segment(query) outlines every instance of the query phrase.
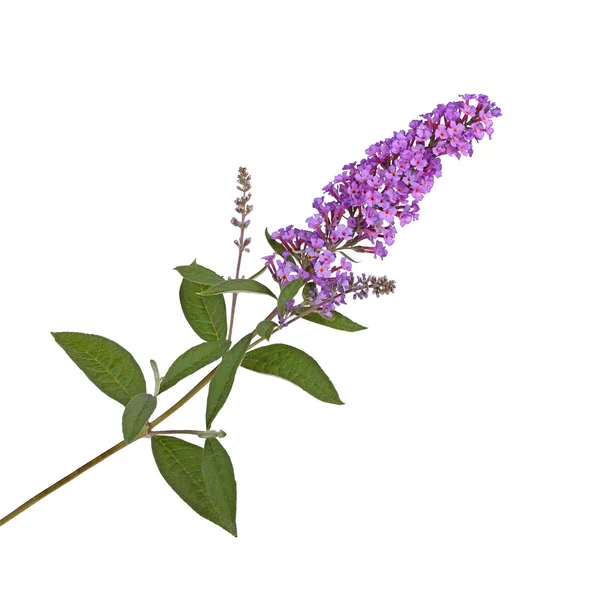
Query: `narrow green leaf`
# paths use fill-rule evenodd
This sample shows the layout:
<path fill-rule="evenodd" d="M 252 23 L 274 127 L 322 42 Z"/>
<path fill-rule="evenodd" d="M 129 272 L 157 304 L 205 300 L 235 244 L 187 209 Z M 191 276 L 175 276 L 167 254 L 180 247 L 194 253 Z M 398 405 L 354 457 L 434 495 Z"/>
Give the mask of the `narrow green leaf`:
<path fill-rule="evenodd" d="M 187 321 L 198 336 L 205 341 L 225 340 L 227 336 L 227 321 L 225 300 L 222 295 L 206 297 L 199 295 L 207 286 L 183 279 L 180 288 L 180 300 L 183 312 Z"/>
<path fill-rule="evenodd" d="M 175 268 L 180 274 L 184 278 L 194 283 L 205 285 L 214 285 L 225 281 L 224 278 L 217 274 L 213 271 L 195 263 L 190 264 L 192 265 L 180 266 Z"/>
<path fill-rule="evenodd" d="M 272 239 L 272 238 L 267 228 L 265 230 L 265 236 L 268 243 L 270 245 L 274 252 L 275 252 L 281 257 L 282 257 L 282 253 L 286 250 L 283 245 L 276 240 Z"/>
<path fill-rule="evenodd" d="M 146 392 L 146 382 L 139 366 L 131 354 L 117 343 L 101 336 L 90 334 L 67 332 L 52 333 L 55 340 L 75 363 L 98 388 L 108 396 L 125 405 L 136 395 Z"/>
<path fill-rule="evenodd" d="M 355 332 L 367 329 L 366 327 L 356 323 L 347 317 L 337 311 L 333 311 L 333 316 L 329 318 L 323 316 L 318 313 L 311 313 L 303 317 L 305 320 L 335 329 L 350 332 Z"/>
<path fill-rule="evenodd" d="M 170 367 L 162 380 L 160 388 L 160 394 L 174 386 L 178 382 L 218 359 L 228 350 L 231 344 L 229 341 L 217 341 L 206 342 L 190 349 L 177 358 Z"/>
<path fill-rule="evenodd" d="M 252 350 L 245 355 L 241 365 L 250 370 L 283 378 L 297 385 L 316 398 L 324 402 L 335 404 L 343 404 L 335 388 L 329 378 L 314 359 L 303 351 L 285 344 L 273 344 L 268 346 Z"/>
<path fill-rule="evenodd" d="M 233 280 L 229 280 L 207 288 L 203 288 L 198 294 L 204 297 L 227 293 L 251 293 L 264 294 L 276 298 L 276 297 L 272 291 L 264 285 L 257 281 L 248 279 L 235 279 Z"/>
<path fill-rule="evenodd" d="M 162 379 L 160 375 L 158 366 L 155 360 L 151 359 L 150 362 L 152 369 L 154 377 L 154 395 L 156 398 L 159 393 Z"/>
<path fill-rule="evenodd" d="M 318 313 L 311 313 L 303 317 L 305 320 L 339 330 L 350 332 L 355 332 L 367 329 L 366 327 L 356 323 L 350 319 L 341 314 L 336 311 L 332 311 L 332 317 L 328 318 L 323 316 Z M 302 294 L 304 299 L 308 299 L 311 291 L 315 285 L 314 283 L 307 283 L 303 288 Z"/>
<path fill-rule="evenodd" d="M 281 243 L 276 240 L 272 239 L 271 235 L 269 233 L 267 227 L 265 231 L 265 236 L 267 241 L 275 253 L 276 252 L 281 258 L 285 258 L 293 262 L 297 262 L 295 258 L 286 249 Z M 287 253 L 286 258 L 284 255 L 285 250 Z"/>
<path fill-rule="evenodd" d="M 360 261 L 354 259 L 344 252 L 340 250 L 339 252 L 348 260 L 353 263 L 354 263 L 358 264 Z"/>
<path fill-rule="evenodd" d="M 208 438 L 205 442 L 202 460 L 202 472 L 209 498 L 218 511 L 225 522 L 231 523 L 236 531 L 236 484 L 234 470 L 229 455 L 217 438 Z"/>
<path fill-rule="evenodd" d="M 128 402 L 123 413 L 122 422 L 123 437 L 126 442 L 130 443 L 134 440 L 144 427 L 155 410 L 157 405 L 157 400 L 152 394 L 143 393 L 135 396 Z"/>
<path fill-rule="evenodd" d="M 206 419 L 207 429 L 210 429 L 214 419 L 225 403 L 232 388 L 237 370 L 245 354 L 254 334 L 249 333 L 239 341 L 228 351 L 220 364 L 217 368 L 209 386 L 206 413 Z"/>
<path fill-rule="evenodd" d="M 256 327 L 256 333 L 261 337 L 267 340 L 269 340 L 272 333 L 277 326 L 275 322 L 268 320 L 264 320 L 259 323 Z"/>
<path fill-rule="evenodd" d="M 285 303 L 292 299 L 299 291 L 304 284 L 303 278 L 298 278 L 287 283 L 281 290 L 279 295 L 277 304 L 279 313 L 284 315 Z"/>
<path fill-rule="evenodd" d="M 256 279 L 260 276 L 266 271 L 267 267 L 265 266 L 253 275 L 248 278 L 249 279 L 251 280 Z"/>
<path fill-rule="evenodd" d="M 227 521 L 212 502 L 208 495 L 202 471 L 203 449 L 199 446 L 192 444 L 181 439 L 169 436 L 160 436 L 152 435 L 151 439 L 153 456 L 160 473 L 173 490 L 195 511 L 201 516 L 221 527 L 233 535 L 237 536 L 235 521 L 231 522 Z"/>

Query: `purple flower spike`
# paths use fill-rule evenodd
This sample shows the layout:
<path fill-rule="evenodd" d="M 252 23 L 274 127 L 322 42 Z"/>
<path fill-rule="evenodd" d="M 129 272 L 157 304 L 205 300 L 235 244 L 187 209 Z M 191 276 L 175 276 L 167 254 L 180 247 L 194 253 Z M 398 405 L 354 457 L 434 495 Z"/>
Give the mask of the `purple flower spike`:
<path fill-rule="evenodd" d="M 501 116 L 501 110 L 485 95 L 463 94 L 462 100 L 439 105 L 432 111 L 411 122 L 407 131 L 395 132 L 393 136 L 370 146 L 366 151 L 367 157 L 358 162 L 349 163 L 323 190 L 326 195 L 313 200 L 314 214 L 306 221 L 310 229 L 300 229 L 290 226 L 273 233 L 271 237 L 286 249 L 282 260 L 275 255 L 265 258 L 271 274 L 283 285 L 301 276 L 312 284 L 306 306 L 313 306 L 325 316 L 329 316 L 336 306 L 345 302 L 345 294 L 352 292 L 355 298 L 365 298 L 369 289 L 378 295 L 392 292 L 395 283 L 364 276 L 357 278 L 353 275 L 351 263 L 347 260 L 336 261 L 337 251 L 367 252 L 383 259 L 396 238 L 397 224 L 403 227 L 419 218 L 419 203 L 432 188 L 436 178 L 442 175 L 441 156 L 473 156 L 473 141 L 479 142 L 486 135 L 491 139 L 494 118 Z"/>

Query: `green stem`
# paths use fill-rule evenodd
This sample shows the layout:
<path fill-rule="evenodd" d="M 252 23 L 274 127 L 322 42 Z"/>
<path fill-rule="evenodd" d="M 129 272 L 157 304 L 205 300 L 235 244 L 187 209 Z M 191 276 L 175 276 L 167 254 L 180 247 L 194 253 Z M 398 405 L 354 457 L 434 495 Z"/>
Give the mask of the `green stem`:
<path fill-rule="evenodd" d="M 216 366 L 184 396 L 172 406 L 158 417 L 148 424 L 150 429 L 151 429 L 159 424 L 170 416 L 185 404 L 209 383 L 213 376 L 216 370 Z"/>
<path fill-rule="evenodd" d="M 200 435 L 206 432 L 199 430 L 185 430 L 179 429 L 177 430 L 164 430 L 150 431 L 149 434 L 152 435 Z"/>
<path fill-rule="evenodd" d="M 156 435 L 196 435 L 204 439 L 209 438 L 223 438 L 227 434 L 222 430 L 217 431 L 215 430 L 207 431 L 197 430 L 177 429 L 175 430 L 156 430 L 158 431 L 150 430 L 148 433 L 149 436 Z"/>

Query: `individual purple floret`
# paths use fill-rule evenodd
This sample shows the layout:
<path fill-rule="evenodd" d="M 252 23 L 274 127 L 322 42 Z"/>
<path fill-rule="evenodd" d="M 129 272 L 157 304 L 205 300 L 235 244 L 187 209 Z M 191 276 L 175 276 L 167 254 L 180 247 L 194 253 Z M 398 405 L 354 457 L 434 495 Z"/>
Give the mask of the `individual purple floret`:
<path fill-rule="evenodd" d="M 290 225 L 273 233 L 271 237 L 285 249 L 282 255 L 274 254 L 265 258 L 268 269 L 281 285 L 301 277 L 313 284 L 307 302 L 329 317 L 335 306 L 345 302 L 345 294 L 354 292 L 354 297 L 363 298 L 368 292 L 356 293 L 357 279 L 353 276 L 351 262 L 336 253 L 350 250 L 372 254 L 382 259 L 388 254 L 387 247 L 394 243 L 398 229 L 419 218 L 419 201 L 432 189 L 435 179 L 441 176 L 441 156 L 472 156 L 474 140 L 479 141 L 486 135 L 490 138 L 493 132 L 493 118 L 501 116 L 501 110 L 484 95 L 464 94 L 463 100 L 439 105 L 432 111 L 411 122 L 408 131 L 395 132 L 392 137 L 372 145 L 366 150 L 367 158 L 345 165 L 342 172 L 322 189 L 327 194 L 313 201 L 315 213 L 306 221 L 309 229 L 299 229 Z"/>

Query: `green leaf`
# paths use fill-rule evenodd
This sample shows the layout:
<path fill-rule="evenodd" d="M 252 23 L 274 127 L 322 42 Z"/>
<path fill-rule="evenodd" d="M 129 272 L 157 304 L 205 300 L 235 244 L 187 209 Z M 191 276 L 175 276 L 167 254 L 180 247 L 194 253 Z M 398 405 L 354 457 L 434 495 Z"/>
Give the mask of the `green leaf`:
<path fill-rule="evenodd" d="M 278 310 L 281 315 L 284 314 L 285 303 L 292 299 L 299 291 L 304 284 L 303 278 L 298 278 L 287 283 L 281 290 L 278 299 Z"/>
<path fill-rule="evenodd" d="M 195 263 L 190 264 L 192 265 L 184 266 L 180 266 L 175 268 L 182 276 L 184 278 L 194 283 L 211 286 L 225 281 L 224 278 L 217 274 L 213 271 Z"/>
<path fill-rule="evenodd" d="M 153 456 L 160 473 L 173 490 L 195 511 L 200 515 L 218 525 L 233 535 L 237 536 L 235 522 L 227 521 L 212 502 L 208 495 L 202 471 L 203 448 L 175 437 L 151 435 L 151 439 Z"/>
<path fill-rule="evenodd" d="M 358 264 L 360 261 L 353 259 L 348 255 L 342 251 L 340 250 L 338 251 L 348 260 L 353 263 L 354 263 Z"/>
<path fill-rule="evenodd" d="M 155 360 L 151 359 L 150 362 L 152 369 L 154 377 L 154 396 L 158 397 L 157 396 L 160 392 L 160 388 L 162 379 L 160 375 L 158 366 Z"/>
<path fill-rule="evenodd" d="M 131 354 L 117 343 L 101 336 L 90 334 L 67 332 L 52 333 L 55 340 L 75 363 L 98 388 L 108 396 L 125 405 L 136 395 L 146 392 L 146 382 L 139 366 Z"/>
<path fill-rule="evenodd" d="M 286 249 L 281 243 L 276 240 L 272 239 L 271 235 L 269 233 L 267 227 L 265 230 L 265 236 L 267 241 L 273 250 L 275 252 L 282 258 L 284 258 L 283 254 Z M 296 263 L 296 259 L 289 252 L 286 257 L 286 259 Z"/>
<path fill-rule="evenodd" d="M 332 317 L 328 318 L 323 316 L 318 313 L 311 313 L 303 317 L 302 318 L 308 321 L 336 329 L 349 332 L 355 332 L 367 329 L 367 328 L 355 322 L 336 311 L 332 311 Z M 314 283 L 307 283 L 303 288 L 302 294 L 304 299 L 308 299 L 311 291 L 315 285 Z"/>
<path fill-rule="evenodd" d="M 143 393 L 135 396 L 128 402 L 123 413 L 122 422 L 122 427 L 124 440 L 129 444 L 134 440 L 144 427 L 155 410 L 157 405 L 157 400 L 152 394 Z"/>
<path fill-rule="evenodd" d="M 237 370 L 245 354 L 253 336 L 253 333 L 249 333 L 239 341 L 228 351 L 220 364 L 217 368 L 209 386 L 206 413 L 206 417 L 207 429 L 210 429 L 214 419 L 225 403 L 232 388 Z"/>
<path fill-rule="evenodd" d="M 267 228 L 265 230 L 265 236 L 268 243 L 270 245 L 274 252 L 275 252 L 281 257 L 282 257 L 282 253 L 286 250 L 283 245 L 276 240 L 272 239 L 272 238 Z"/>
<path fill-rule="evenodd" d="M 252 350 L 245 355 L 241 365 L 250 370 L 283 378 L 297 385 L 316 398 L 324 402 L 335 404 L 343 404 L 335 388 L 329 378 L 314 359 L 303 351 L 285 344 L 273 344 L 265 347 Z"/>
<path fill-rule="evenodd" d="M 265 266 L 253 275 L 248 278 L 249 279 L 251 280 L 256 279 L 260 276 L 266 271 L 267 267 Z"/>
<path fill-rule="evenodd" d="M 190 349 L 177 358 L 170 367 L 162 380 L 160 388 L 160 393 L 169 389 L 177 383 L 207 365 L 219 359 L 229 348 L 231 344 L 229 341 L 217 341 L 206 342 Z"/>
<path fill-rule="evenodd" d="M 337 311 L 333 311 L 333 316 L 329 318 L 323 316 L 318 313 L 311 313 L 303 317 L 305 320 L 339 330 L 350 332 L 355 332 L 367 329 L 366 327 L 356 323 L 347 317 Z"/>
<path fill-rule="evenodd" d="M 259 323 L 256 327 L 256 333 L 261 337 L 267 340 L 269 340 L 272 333 L 277 326 L 275 322 L 268 320 L 264 320 Z"/>
<path fill-rule="evenodd" d="M 197 335 L 206 341 L 225 340 L 227 336 L 227 321 L 225 300 L 222 295 L 207 297 L 201 296 L 200 292 L 208 286 L 183 279 L 180 288 L 180 301 L 185 318 Z"/>
<path fill-rule="evenodd" d="M 264 285 L 257 281 L 248 279 L 232 279 L 207 288 L 203 288 L 198 294 L 204 297 L 212 296 L 225 293 L 249 293 L 264 294 L 276 298 L 276 297 L 272 291 Z"/>
<path fill-rule="evenodd" d="M 218 511 L 225 522 L 231 523 L 236 531 L 236 484 L 233 467 L 229 455 L 217 438 L 208 438 L 205 442 L 204 451 L 202 459 L 202 472 L 209 498 Z"/>

